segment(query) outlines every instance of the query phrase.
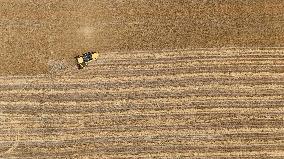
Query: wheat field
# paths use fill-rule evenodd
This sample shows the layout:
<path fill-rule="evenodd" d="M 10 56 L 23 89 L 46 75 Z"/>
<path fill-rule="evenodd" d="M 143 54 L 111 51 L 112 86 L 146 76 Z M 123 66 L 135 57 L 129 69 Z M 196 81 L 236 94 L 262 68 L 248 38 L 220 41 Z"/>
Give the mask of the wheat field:
<path fill-rule="evenodd" d="M 115 158 L 219 158 L 276 158 L 284 158 L 284 122 L 283 118 L 284 110 L 284 50 L 280 48 L 224 48 L 222 49 L 196 49 L 164 51 L 117 52 L 101 53 L 99 59 L 91 64 L 83 72 L 72 68 L 59 75 L 17 76 L 1 76 L 0 81 L 0 158 Z"/>
<path fill-rule="evenodd" d="M 74 57 L 88 51 L 98 51 L 103 53 L 112 52 L 119 52 L 157 50 L 173 50 L 193 48 L 252 47 L 284 47 L 284 4 L 282 0 L 205 0 L 95 0 L 0 0 L 0 57 L 1 61 L 0 70 L 0 75 L 31 75 L 46 74 L 50 72 L 50 67 L 59 62 L 66 61 L 62 64 L 71 67 L 74 65 Z"/>
<path fill-rule="evenodd" d="M 0 0 L 0 159 L 188 159 L 284 159 L 284 0 L 128 0 Z M 100 57 L 83 70 L 77 70 L 74 57 L 88 51 L 100 51 Z"/>

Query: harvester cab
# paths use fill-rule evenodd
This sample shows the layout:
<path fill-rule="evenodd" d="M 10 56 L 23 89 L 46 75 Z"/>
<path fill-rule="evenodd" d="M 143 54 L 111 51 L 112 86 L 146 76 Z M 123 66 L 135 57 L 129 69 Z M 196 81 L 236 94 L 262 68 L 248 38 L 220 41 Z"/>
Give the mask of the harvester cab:
<path fill-rule="evenodd" d="M 96 60 L 97 59 L 99 54 L 96 52 L 88 52 L 84 53 L 82 56 L 78 56 L 76 57 L 78 68 L 81 69 L 82 69 L 88 65 L 88 62 L 89 64 L 92 60 Z"/>

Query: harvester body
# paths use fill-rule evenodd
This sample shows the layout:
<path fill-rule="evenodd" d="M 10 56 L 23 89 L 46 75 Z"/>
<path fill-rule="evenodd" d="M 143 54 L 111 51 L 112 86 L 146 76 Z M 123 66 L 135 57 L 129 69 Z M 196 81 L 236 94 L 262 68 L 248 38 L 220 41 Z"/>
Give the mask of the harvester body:
<path fill-rule="evenodd" d="M 97 59 L 99 55 L 97 52 L 88 52 L 84 53 L 82 56 L 78 56 L 76 57 L 78 68 L 81 69 L 82 69 L 88 65 L 88 63 L 90 63 L 92 61 Z"/>

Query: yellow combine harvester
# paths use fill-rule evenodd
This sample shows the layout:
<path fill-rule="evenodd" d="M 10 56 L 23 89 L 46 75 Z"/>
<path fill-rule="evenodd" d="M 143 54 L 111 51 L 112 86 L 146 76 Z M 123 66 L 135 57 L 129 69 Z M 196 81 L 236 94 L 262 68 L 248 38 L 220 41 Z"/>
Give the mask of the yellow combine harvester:
<path fill-rule="evenodd" d="M 96 60 L 97 59 L 99 55 L 98 52 L 86 52 L 88 53 L 84 53 L 82 56 L 78 56 L 76 57 L 77 63 L 79 69 L 83 69 L 84 67 L 88 65 L 88 63 L 92 61 L 92 60 Z"/>

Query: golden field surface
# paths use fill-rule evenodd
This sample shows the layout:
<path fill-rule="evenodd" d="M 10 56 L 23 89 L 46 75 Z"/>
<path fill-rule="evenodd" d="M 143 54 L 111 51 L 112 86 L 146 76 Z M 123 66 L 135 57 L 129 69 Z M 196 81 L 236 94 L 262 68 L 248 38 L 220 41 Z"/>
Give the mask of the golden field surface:
<path fill-rule="evenodd" d="M 74 66 L 74 57 L 81 54 L 86 51 L 115 52 L 158 50 L 169 50 L 195 48 L 236 47 L 284 47 L 284 4 L 282 0 L 241 0 L 237 1 L 229 0 L 224 1 L 216 0 L 94 0 L 0 0 L 0 57 L 1 61 L 0 70 L 0 75 L 33 75 L 49 73 L 53 66 L 59 63 L 63 63 L 66 67 L 70 67 Z"/>
<path fill-rule="evenodd" d="M 147 159 L 151 158 L 178 159 L 188 158 L 197 159 L 284 159 L 284 4 L 282 0 L 134 0 L 0 0 L 0 159 L 64 159 L 68 158 L 89 159 Z M 74 57 L 88 51 L 100 51 L 100 57 L 83 70 L 77 70 Z"/>
<path fill-rule="evenodd" d="M 230 48 L 228 49 L 204 49 L 151 52 L 129 52 L 101 54 L 100 58 L 82 71 L 75 70 L 69 70 L 62 75 L 52 76 L 4 76 L 0 78 L 0 111 L 0 144 L 1 157 L 6 158 L 138 158 L 277 158 L 284 158 L 284 130 L 283 126 L 284 102 L 284 49 L 242 49 Z"/>

